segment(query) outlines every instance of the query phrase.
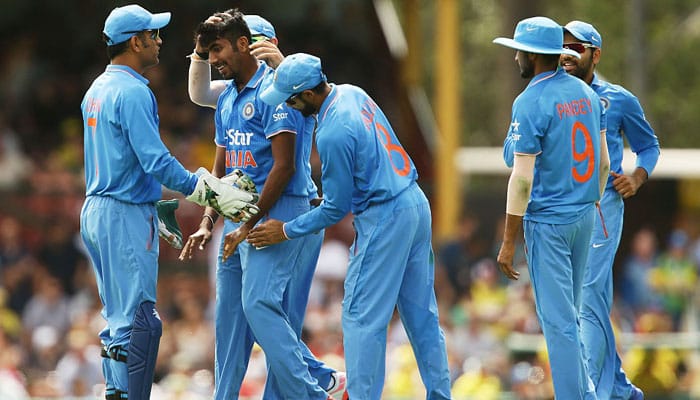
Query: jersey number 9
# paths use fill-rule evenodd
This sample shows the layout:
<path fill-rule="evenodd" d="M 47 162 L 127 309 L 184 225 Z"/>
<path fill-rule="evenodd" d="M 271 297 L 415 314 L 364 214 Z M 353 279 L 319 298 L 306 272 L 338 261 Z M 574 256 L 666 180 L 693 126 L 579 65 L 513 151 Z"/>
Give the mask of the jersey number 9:
<path fill-rule="evenodd" d="M 576 121 L 572 129 L 572 153 L 575 164 L 571 170 L 573 178 L 576 182 L 583 183 L 589 180 L 593 174 L 595 163 L 595 151 L 590 133 L 585 125 L 579 121 Z M 578 153 L 576 144 L 579 131 L 584 141 L 584 147 L 582 151 Z M 585 163 L 585 171 L 582 175 L 576 167 L 582 163 Z"/>

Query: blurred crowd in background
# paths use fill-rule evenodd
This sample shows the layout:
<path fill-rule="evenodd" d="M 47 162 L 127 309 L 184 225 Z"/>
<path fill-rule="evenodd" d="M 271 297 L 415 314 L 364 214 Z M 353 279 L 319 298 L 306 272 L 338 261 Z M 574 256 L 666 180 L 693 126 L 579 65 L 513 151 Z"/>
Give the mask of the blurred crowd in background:
<path fill-rule="evenodd" d="M 0 399 L 84 396 L 91 398 L 100 393 L 102 380 L 97 333 L 104 325 L 91 268 L 82 249 L 77 218 L 83 198 L 80 124 L 68 119 L 61 124 L 61 134 L 73 139 L 37 158 L 18 149 L 17 133 L 6 125 L 2 131 L 1 171 L 16 171 L 2 175 L 2 211 L 0 215 Z M 459 223 L 458 235 L 445 243 L 436 243 L 436 290 L 449 353 L 454 399 L 547 399 L 553 397 L 544 344 L 538 340 L 522 345 L 523 338 L 538 338 L 540 334 L 523 254 L 519 254 L 520 281 L 506 281 L 495 264 L 501 225 L 480 218 L 479 210 L 469 210 Z M 690 219 L 680 221 L 668 237 L 660 237 L 651 226 L 636 231 L 616 270 L 616 300 L 614 314 L 617 329 L 623 333 L 677 333 L 698 331 L 698 273 L 700 266 L 700 236 Z M 164 322 L 153 399 L 202 399 L 211 397 L 213 382 L 212 270 L 216 245 L 198 253 L 193 262 L 179 262 L 177 251 L 161 241 L 161 265 L 157 306 Z M 354 235 L 349 217 L 327 231 L 309 303 L 304 330 L 305 340 L 311 349 L 330 364 L 344 370 L 341 322 L 341 304 L 348 249 Z M 649 399 L 700 398 L 700 362 L 694 349 L 632 344 L 620 347 L 627 373 L 647 394 Z M 385 399 L 418 399 L 424 395 L 411 349 L 398 317 L 389 328 Z M 264 353 L 255 349 L 242 392 L 243 398 L 259 398 L 265 378 Z M 185 234 L 193 232 L 202 210 L 183 201 L 176 213 Z M 195 156 L 197 146 L 210 146 L 181 140 L 169 142 L 170 147 L 183 161 Z M 168 118 L 163 118 L 164 132 L 168 132 Z M 161 103 L 168 108 L 166 95 Z"/>
<path fill-rule="evenodd" d="M 82 55 L 93 59 L 79 70 L 36 56 L 64 42 L 50 43 L 36 35 L 26 35 L 7 42 L 0 78 L 0 264 L 0 399 L 50 398 L 95 398 L 103 390 L 98 332 L 105 326 L 93 275 L 79 236 L 78 215 L 84 198 L 82 136 L 79 106 L 85 87 L 107 64 L 103 48 Z M 454 399 L 548 399 L 553 397 L 546 352 L 542 343 L 523 254 L 519 254 L 520 281 L 506 281 L 495 264 L 501 225 L 476 209 L 467 209 L 454 238 L 436 244 L 436 291 L 448 347 Z M 620 249 L 615 275 L 614 323 L 620 333 L 697 333 L 700 320 L 698 274 L 700 270 L 700 234 L 696 220 L 679 217 L 669 235 L 648 225 L 627 234 L 630 245 Z M 152 399 L 208 399 L 213 390 L 212 272 L 216 243 L 187 263 L 177 260 L 178 252 L 162 242 L 157 307 L 164 323 Z M 348 248 L 354 236 L 350 218 L 327 230 L 305 320 L 304 339 L 313 352 L 337 369 L 344 369 L 341 322 L 341 305 Z M 186 96 L 184 54 L 174 54 L 181 76 L 174 76 L 166 63 L 146 73 L 158 100 L 162 137 L 172 152 L 190 170 L 213 164 L 213 112 L 190 104 Z M 651 399 L 700 398 L 700 359 L 695 348 L 631 342 L 619 347 L 627 374 Z M 390 324 L 384 399 L 416 399 L 425 398 L 413 354 L 398 317 Z M 243 398 L 259 399 L 266 371 L 263 352 L 255 348 L 241 394 Z M 198 207 L 182 201 L 176 214 L 185 235 L 194 231 L 202 212 Z M 342 39 L 335 42 L 347 57 L 361 53 Z M 335 71 L 351 69 L 353 64 L 336 61 Z M 330 27 L 326 33 L 306 36 L 320 38 L 336 35 Z M 188 48 L 187 38 L 171 38 Z M 501 213 L 503 204 L 492 205 Z M 165 191 L 164 198 L 176 196 Z"/>

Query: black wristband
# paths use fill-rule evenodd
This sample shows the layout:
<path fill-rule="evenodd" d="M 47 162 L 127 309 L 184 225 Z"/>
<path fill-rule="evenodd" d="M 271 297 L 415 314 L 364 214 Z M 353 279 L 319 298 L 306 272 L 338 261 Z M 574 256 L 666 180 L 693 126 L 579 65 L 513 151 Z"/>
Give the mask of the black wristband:
<path fill-rule="evenodd" d="M 209 57 L 209 53 L 207 52 L 199 52 L 195 51 L 195 53 L 200 59 L 204 60 L 208 60 Z"/>

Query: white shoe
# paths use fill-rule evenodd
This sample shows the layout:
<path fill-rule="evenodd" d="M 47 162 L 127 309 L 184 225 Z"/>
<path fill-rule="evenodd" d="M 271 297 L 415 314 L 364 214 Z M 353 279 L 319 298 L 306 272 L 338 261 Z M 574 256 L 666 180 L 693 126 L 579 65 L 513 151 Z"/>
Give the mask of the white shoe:
<path fill-rule="evenodd" d="M 335 371 L 331 376 L 332 381 L 329 387 L 326 391 L 334 400 L 341 400 L 348 399 L 347 390 L 347 380 L 345 372 Z"/>

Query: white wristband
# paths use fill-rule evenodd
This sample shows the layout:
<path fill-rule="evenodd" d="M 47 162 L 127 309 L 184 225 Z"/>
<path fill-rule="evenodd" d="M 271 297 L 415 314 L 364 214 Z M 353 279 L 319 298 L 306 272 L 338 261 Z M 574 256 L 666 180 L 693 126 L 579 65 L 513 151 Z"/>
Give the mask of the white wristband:
<path fill-rule="evenodd" d="M 286 240 L 290 240 L 290 239 L 287 234 L 285 230 L 286 223 L 284 224 L 283 224 L 282 228 L 282 232 Z"/>

